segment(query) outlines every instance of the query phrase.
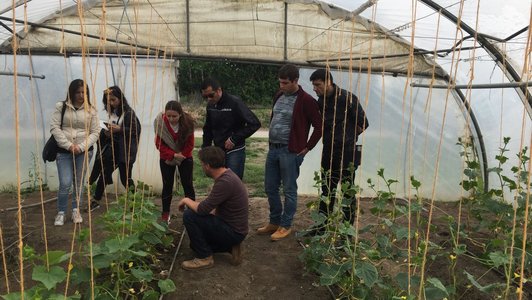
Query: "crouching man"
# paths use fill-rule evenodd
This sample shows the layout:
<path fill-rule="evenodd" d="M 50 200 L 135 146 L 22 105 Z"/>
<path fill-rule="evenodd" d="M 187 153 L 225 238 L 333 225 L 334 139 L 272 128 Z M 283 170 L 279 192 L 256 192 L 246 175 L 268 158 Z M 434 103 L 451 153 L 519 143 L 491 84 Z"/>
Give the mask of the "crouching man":
<path fill-rule="evenodd" d="M 194 270 L 210 268 L 214 265 L 213 253 L 220 252 L 230 252 L 232 256 L 231 264 L 236 265 L 242 262 L 240 245 L 248 232 L 248 194 L 246 188 L 238 176 L 232 171 L 225 167 L 225 153 L 220 147 L 210 146 L 200 150 L 198 154 L 204 173 L 215 181 L 210 193 L 204 201 L 197 202 L 189 198 L 182 198 L 177 207 L 183 212 L 183 222 L 190 240 L 190 246 L 196 254 L 196 258 L 182 262 L 182 268 L 186 270 Z"/>

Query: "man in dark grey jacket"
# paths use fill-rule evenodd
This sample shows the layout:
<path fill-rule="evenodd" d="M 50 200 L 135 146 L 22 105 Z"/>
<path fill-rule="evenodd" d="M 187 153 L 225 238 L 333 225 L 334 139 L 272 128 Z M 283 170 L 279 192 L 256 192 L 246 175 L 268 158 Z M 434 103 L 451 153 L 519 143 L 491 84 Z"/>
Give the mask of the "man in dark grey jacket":
<path fill-rule="evenodd" d="M 201 85 L 201 89 L 202 97 L 208 101 L 206 112 L 206 118 L 203 129 L 203 139 L 202 148 L 209 146 L 214 145 L 224 150 L 226 154 L 226 167 L 230 169 L 242 179 L 244 174 L 245 160 L 246 156 L 245 149 L 245 140 L 260 128 L 261 124 L 257 117 L 244 103 L 239 97 L 224 92 L 218 81 L 212 78 L 207 78 Z"/>
<path fill-rule="evenodd" d="M 321 161 L 322 173 L 322 199 L 319 206 L 319 212 L 327 216 L 332 212 L 335 204 L 337 185 L 341 182 L 343 186 L 354 187 L 355 171 L 359 164 L 356 153 L 356 143 L 358 137 L 369 125 L 366 115 L 357 97 L 350 92 L 337 86 L 334 82 L 331 73 L 323 68 L 312 73 L 310 80 L 318 97 L 318 104 L 323 117 L 323 148 Z M 341 206 L 345 221 L 353 223 L 356 215 L 357 199 L 353 191 L 343 193 Z M 329 197 L 329 204 L 322 200 Z"/>

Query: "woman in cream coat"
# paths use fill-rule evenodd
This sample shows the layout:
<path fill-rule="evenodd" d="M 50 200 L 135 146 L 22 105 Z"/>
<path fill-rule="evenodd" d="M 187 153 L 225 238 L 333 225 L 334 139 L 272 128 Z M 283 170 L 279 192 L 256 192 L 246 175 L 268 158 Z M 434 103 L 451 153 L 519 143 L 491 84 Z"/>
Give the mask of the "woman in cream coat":
<path fill-rule="evenodd" d="M 59 184 L 58 197 L 58 214 L 56 215 L 54 225 L 59 226 L 64 225 L 65 217 L 68 206 L 68 199 L 71 186 L 73 186 L 72 209 L 72 213 L 71 218 L 74 223 L 81 223 L 83 220 L 80 214 L 79 208 L 82 198 L 84 175 L 92 155 L 92 147 L 99 138 L 100 127 L 96 109 L 91 105 L 88 87 L 81 79 L 76 79 L 70 83 L 66 100 L 56 103 L 56 109 L 52 116 L 50 125 L 52 134 L 55 138 L 60 149 L 57 155 L 56 160 L 58 171 Z M 61 128 L 61 114 L 63 105 L 67 105 L 64 114 Z"/>

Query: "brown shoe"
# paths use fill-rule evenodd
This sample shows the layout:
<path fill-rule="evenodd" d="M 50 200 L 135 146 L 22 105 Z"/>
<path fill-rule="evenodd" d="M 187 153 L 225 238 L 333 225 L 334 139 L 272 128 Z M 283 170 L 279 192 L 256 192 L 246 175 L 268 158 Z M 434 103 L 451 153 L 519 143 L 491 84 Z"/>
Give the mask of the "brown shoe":
<path fill-rule="evenodd" d="M 280 240 L 286 237 L 291 233 L 291 229 L 289 228 L 279 227 L 278 230 L 271 235 L 271 240 L 274 241 Z"/>
<path fill-rule="evenodd" d="M 262 235 L 271 234 L 277 231 L 279 227 L 279 225 L 268 223 L 268 224 L 264 226 L 257 229 L 257 234 Z"/>
<path fill-rule="evenodd" d="M 181 265 L 183 269 L 188 270 L 200 270 L 210 268 L 214 266 L 214 261 L 212 255 L 210 256 L 202 259 L 198 258 L 195 258 L 191 260 L 183 261 Z"/>
<path fill-rule="evenodd" d="M 235 266 L 240 265 L 242 262 L 242 256 L 241 243 L 232 246 L 231 253 L 232 257 L 231 260 L 231 264 Z"/>

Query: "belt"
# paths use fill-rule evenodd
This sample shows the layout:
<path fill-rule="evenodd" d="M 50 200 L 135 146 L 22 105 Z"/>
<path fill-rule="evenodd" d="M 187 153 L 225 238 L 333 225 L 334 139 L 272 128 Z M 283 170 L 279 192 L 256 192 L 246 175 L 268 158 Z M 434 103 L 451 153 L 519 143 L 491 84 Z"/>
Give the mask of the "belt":
<path fill-rule="evenodd" d="M 269 143 L 270 148 L 281 148 L 289 146 L 287 144 L 277 143 Z"/>

